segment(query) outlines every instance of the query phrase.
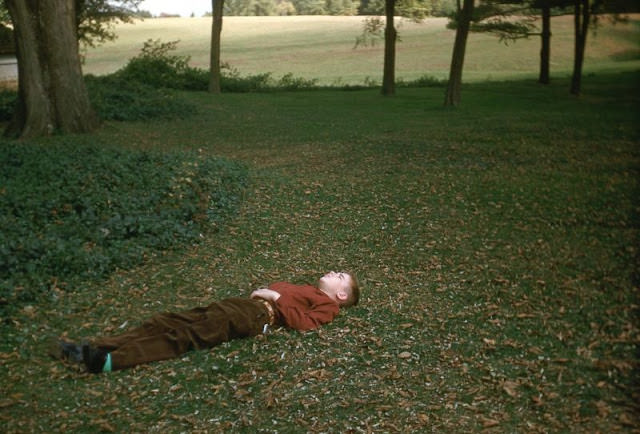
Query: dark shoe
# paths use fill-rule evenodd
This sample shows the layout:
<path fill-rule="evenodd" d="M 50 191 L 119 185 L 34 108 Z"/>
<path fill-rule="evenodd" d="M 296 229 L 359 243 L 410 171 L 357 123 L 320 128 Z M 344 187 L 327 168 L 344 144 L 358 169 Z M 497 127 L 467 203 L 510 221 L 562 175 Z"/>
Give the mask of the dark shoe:
<path fill-rule="evenodd" d="M 106 360 L 107 355 L 107 351 L 87 345 L 83 345 L 82 348 L 83 361 L 85 365 L 88 372 L 93 373 L 102 373 Z"/>
<path fill-rule="evenodd" d="M 57 359 L 68 361 L 76 363 L 82 363 L 83 359 L 82 346 L 76 344 L 72 342 L 68 342 L 60 339 L 56 339 L 56 340 L 50 343 L 49 350 L 49 354 L 53 357 Z"/>

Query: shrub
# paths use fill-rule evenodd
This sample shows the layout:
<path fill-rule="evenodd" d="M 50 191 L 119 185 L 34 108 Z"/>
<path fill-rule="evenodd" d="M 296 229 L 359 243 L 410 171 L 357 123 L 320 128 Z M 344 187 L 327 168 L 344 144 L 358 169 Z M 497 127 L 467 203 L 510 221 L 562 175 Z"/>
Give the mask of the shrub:
<path fill-rule="evenodd" d="M 160 89 L 175 89 L 189 91 L 207 91 L 209 84 L 209 71 L 187 65 L 191 57 L 169 54 L 176 49 L 179 41 L 163 42 L 156 40 L 148 40 L 144 45 L 139 55 L 133 58 L 120 70 L 113 75 L 120 80 L 129 83 L 138 83 Z M 241 76 L 241 72 L 224 62 L 221 66 L 221 91 L 226 92 L 251 92 L 273 90 L 290 90 L 309 89 L 316 86 L 317 80 L 309 80 L 301 78 L 296 78 L 291 74 L 287 74 L 278 80 L 273 79 L 270 73 L 263 73 L 245 76 Z"/>
<path fill-rule="evenodd" d="M 250 92 L 280 90 L 305 90 L 317 88 L 317 79 L 306 79 L 298 77 L 294 77 L 292 73 L 286 74 L 277 80 L 272 77 L 271 73 L 265 73 L 246 76 L 242 76 L 238 70 L 225 63 L 221 67 L 222 71 L 221 84 L 222 91 L 229 92 Z"/>
<path fill-rule="evenodd" d="M 268 89 L 271 78 L 271 73 L 265 73 L 242 77 L 239 71 L 226 63 L 221 64 L 221 90 L 224 92 L 235 92 L 239 93 L 246 92 L 253 92 Z"/>
<path fill-rule="evenodd" d="M 72 287 L 83 281 L 101 279 L 117 268 L 127 268 L 135 265 L 154 252 L 178 247 L 198 241 L 203 233 L 218 227 L 237 207 L 246 178 L 246 169 L 233 162 L 211 158 L 192 152 L 166 153 L 124 150 L 69 143 L 43 146 L 33 144 L 3 143 L 0 149 L 0 244 L 0 304 L 34 299 L 56 281 L 58 286 Z"/>
<path fill-rule="evenodd" d="M 85 81 L 92 105 L 101 119 L 105 120 L 128 121 L 134 121 L 158 118 L 182 118 L 196 111 L 196 106 L 175 92 L 167 89 L 152 87 L 143 83 L 134 82 L 121 78 L 116 75 L 99 76 L 87 75 Z M 9 89 L 0 90 L 0 121 L 10 121 L 13 114 L 17 99 L 17 91 Z"/>
<path fill-rule="evenodd" d="M 399 87 L 412 87 L 416 88 L 425 87 L 446 87 L 447 81 L 446 79 L 439 79 L 435 77 L 427 75 L 424 75 L 414 80 L 408 81 L 398 80 L 396 84 Z"/>
<path fill-rule="evenodd" d="M 179 41 L 163 42 L 149 39 L 144 44 L 140 54 L 130 59 L 124 67 L 113 74 L 123 80 L 141 83 L 156 88 L 162 88 L 186 90 L 208 90 L 208 71 L 190 67 L 188 64 L 190 57 L 169 54 L 175 49 Z"/>
<path fill-rule="evenodd" d="M 292 73 L 288 73 L 281 77 L 279 81 L 277 82 L 276 87 L 283 90 L 303 90 L 312 89 L 317 87 L 317 79 L 306 79 L 298 77 L 294 77 Z"/>
<path fill-rule="evenodd" d="M 102 76 L 98 77 L 89 75 L 85 79 L 92 105 L 100 117 L 105 120 L 128 121 L 146 120 L 156 118 L 182 118 L 196 111 L 196 106 L 190 103 L 175 92 L 167 89 L 152 87 L 143 83 L 131 81 L 117 75 Z"/>
<path fill-rule="evenodd" d="M 154 88 L 143 83 L 132 82 L 114 75 L 100 76 L 86 75 L 85 80 L 92 105 L 101 119 L 105 120 L 128 121 L 135 121 L 159 118 L 183 118 L 193 113 L 197 110 L 196 106 L 175 92 L 167 89 L 159 88 Z M 10 121 L 14 111 L 17 99 L 17 94 L 15 90 L 6 89 L 0 91 L 0 121 Z"/>
<path fill-rule="evenodd" d="M 0 92 L 0 121 L 7 121 L 11 120 L 16 103 L 17 99 L 17 91 L 10 89 L 2 89 Z"/>

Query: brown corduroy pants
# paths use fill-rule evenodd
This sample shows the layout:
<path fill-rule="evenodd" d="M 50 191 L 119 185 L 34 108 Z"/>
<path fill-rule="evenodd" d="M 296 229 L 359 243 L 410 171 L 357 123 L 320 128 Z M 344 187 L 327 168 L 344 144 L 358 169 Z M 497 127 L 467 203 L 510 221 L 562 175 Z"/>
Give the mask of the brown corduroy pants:
<path fill-rule="evenodd" d="M 178 313 L 160 313 L 150 318 L 141 325 L 122 334 L 112 337 L 99 338 L 93 341 L 94 345 L 111 353 L 112 370 L 123 369 L 146 363 L 173 358 L 191 350 L 208 348 L 233 339 L 255 336 L 263 331 L 264 325 L 269 323 L 269 313 L 262 302 L 247 298 L 229 298 L 205 306 Z"/>

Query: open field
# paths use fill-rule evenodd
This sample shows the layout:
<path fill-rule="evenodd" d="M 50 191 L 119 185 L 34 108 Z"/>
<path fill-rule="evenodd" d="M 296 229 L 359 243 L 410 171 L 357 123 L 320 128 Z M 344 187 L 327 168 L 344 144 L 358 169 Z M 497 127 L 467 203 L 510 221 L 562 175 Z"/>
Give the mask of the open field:
<path fill-rule="evenodd" d="M 242 162 L 251 172 L 240 213 L 218 233 L 206 233 L 200 245 L 185 246 L 181 253 L 152 256 L 138 269 L 117 271 L 106 282 L 75 288 L 52 285 L 50 296 L 14 312 L 0 323 L 0 422 L 5 433 L 50 432 L 355 432 L 542 432 L 633 432 L 638 426 L 638 292 L 640 141 L 637 119 L 640 90 L 636 72 L 589 75 L 581 98 L 569 97 L 566 77 L 544 87 L 529 81 L 467 84 L 459 110 L 442 109 L 442 88 L 400 89 L 395 98 L 383 98 L 377 90 L 227 94 L 185 93 L 198 109 L 189 119 L 105 124 L 97 134 L 42 139 L 37 142 L 52 145 L 63 142 L 76 150 L 87 146 L 156 151 L 189 149 Z M 117 331 L 158 311 L 186 308 L 226 296 L 240 296 L 275 279 L 313 281 L 323 270 L 353 269 L 365 284 L 362 303 L 319 331 L 305 333 L 277 330 L 264 337 L 234 342 L 172 360 L 94 377 L 49 359 L 45 351 L 48 337 L 66 335 L 74 340 Z"/>
<path fill-rule="evenodd" d="M 361 32 L 363 17 L 302 17 L 228 17 L 224 19 L 222 38 L 222 60 L 239 70 L 243 74 L 272 73 L 277 77 L 290 73 L 303 78 L 318 79 L 320 84 L 361 84 L 367 80 L 380 82 L 382 74 L 383 46 L 354 48 L 356 38 Z M 118 41 L 88 51 L 85 68 L 86 73 L 101 74 L 112 72 L 125 64 L 128 59 L 140 52 L 144 41 L 151 39 L 166 41 L 180 40 L 178 54 L 191 56 L 193 66 L 208 69 L 211 19 L 207 18 L 172 18 L 168 19 L 150 19 L 131 25 L 117 26 Z M 412 80 L 426 75 L 440 79 L 447 78 L 455 31 L 446 29 L 446 19 L 437 18 L 418 23 L 402 20 L 399 25 L 400 39 L 397 57 L 397 78 L 407 80 Z M 464 74 L 464 81 L 498 80 L 523 77 L 536 77 L 538 72 L 540 43 L 536 37 L 505 46 L 492 36 L 473 33 L 469 39 Z M 612 70 L 634 70 L 640 67 L 639 20 L 635 17 L 631 23 L 612 25 L 604 18 L 596 34 L 589 33 L 585 64 L 585 73 Z M 573 25 L 572 16 L 552 19 L 552 77 L 563 77 L 571 74 L 573 57 Z"/>

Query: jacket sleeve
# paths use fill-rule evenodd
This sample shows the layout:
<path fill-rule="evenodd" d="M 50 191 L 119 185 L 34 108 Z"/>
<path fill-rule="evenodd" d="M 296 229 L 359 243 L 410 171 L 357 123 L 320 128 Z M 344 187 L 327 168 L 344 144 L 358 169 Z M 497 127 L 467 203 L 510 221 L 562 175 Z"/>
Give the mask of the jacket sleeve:
<path fill-rule="evenodd" d="M 298 330 L 302 331 L 314 329 L 333 320 L 338 312 L 337 304 L 330 300 L 312 303 L 310 306 L 304 306 L 297 302 L 289 294 L 282 294 L 276 302 L 276 306 L 281 314 L 286 326 Z"/>

